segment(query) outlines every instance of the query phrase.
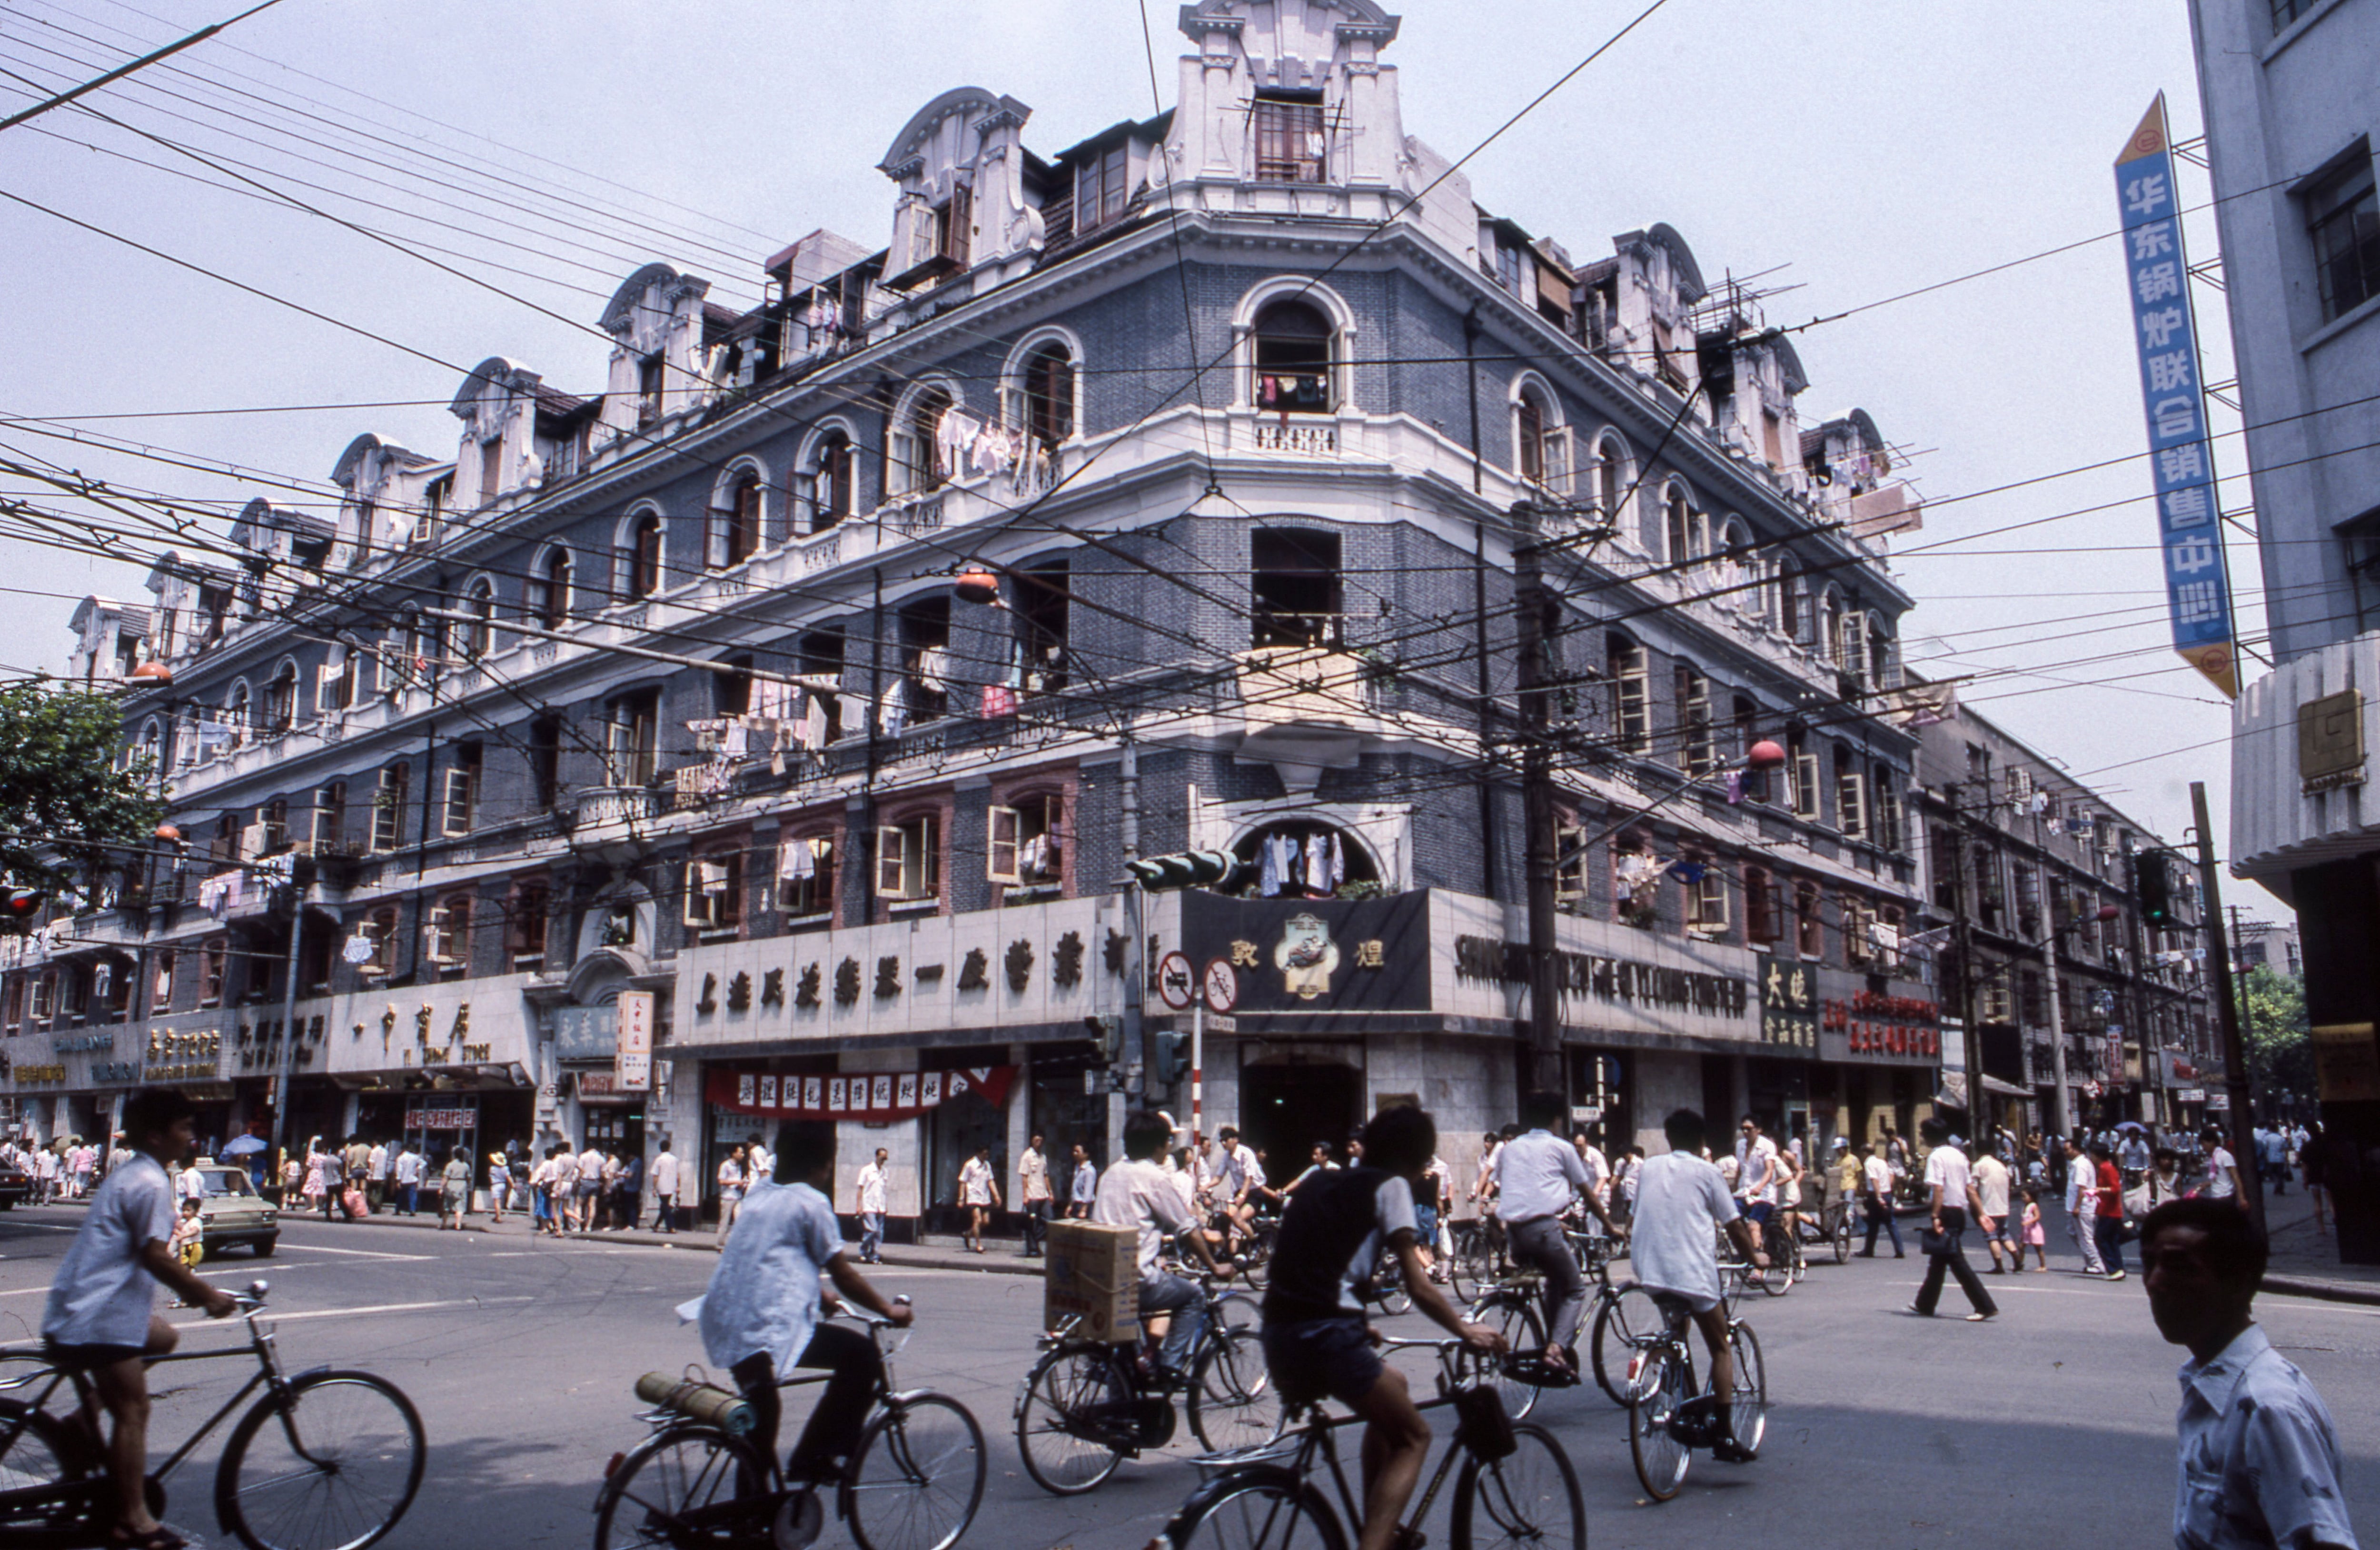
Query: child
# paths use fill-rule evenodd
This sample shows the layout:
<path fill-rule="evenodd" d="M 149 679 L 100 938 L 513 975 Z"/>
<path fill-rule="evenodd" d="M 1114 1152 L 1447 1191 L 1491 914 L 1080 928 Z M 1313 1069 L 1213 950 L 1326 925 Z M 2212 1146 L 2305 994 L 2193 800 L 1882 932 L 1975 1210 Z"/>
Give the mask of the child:
<path fill-rule="evenodd" d="M 2022 1190 L 2024 1204 L 2022 1214 L 2022 1244 L 2031 1247 L 2038 1263 L 2032 1268 L 2037 1273 L 2046 1273 L 2046 1232 L 2040 1209 L 2038 1186 L 2027 1185 Z M 2017 1261 L 2022 1263 L 2022 1252 L 2020 1247 Z"/>
<path fill-rule="evenodd" d="M 181 1203 L 181 1214 L 169 1241 L 170 1250 L 185 1265 L 194 1269 L 203 1258 L 203 1223 L 200 1200 L 186 1197 Z"/>

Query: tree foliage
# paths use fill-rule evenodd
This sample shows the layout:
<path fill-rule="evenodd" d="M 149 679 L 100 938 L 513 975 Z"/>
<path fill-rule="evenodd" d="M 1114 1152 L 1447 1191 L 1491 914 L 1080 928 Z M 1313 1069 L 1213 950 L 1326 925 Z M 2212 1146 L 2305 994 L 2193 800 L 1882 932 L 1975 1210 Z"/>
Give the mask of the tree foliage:
<path fill-rule="evenodd" d="M 146 766 L 118 767 L 123 743 L 119 711 L 111 698 L 29 682 L 0 686 L 0 872 L 15 885 L 57 892 L 91 884 L 110 865 L 107 848 L 147 847 L 164 810 L 149 788 Z"/>
<path fill-rule="evenodd" d="M 2266 966 L 2256 966 L 2244 980 L 2242 1017 L 2251 1081 L 2260 1110 L 2278 1110 L 2286 1100 L 2293 1100 L 2300 1110 L 2313 1107 L 2316 1100 L 2315 1067 L 2302 983 Z"/>

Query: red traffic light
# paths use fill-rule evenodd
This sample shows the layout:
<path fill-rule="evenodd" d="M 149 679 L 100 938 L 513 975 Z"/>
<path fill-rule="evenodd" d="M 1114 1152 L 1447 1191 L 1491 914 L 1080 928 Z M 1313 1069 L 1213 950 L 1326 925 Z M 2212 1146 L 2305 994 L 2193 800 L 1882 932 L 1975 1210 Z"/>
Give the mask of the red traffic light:
<path fill-rule="evenodd" d="M 42 912 L 48 900 L 47 894 L 36 890 L 15 888 L 0 892 L 0 925 L 22 926 L 30 922 Z"/>

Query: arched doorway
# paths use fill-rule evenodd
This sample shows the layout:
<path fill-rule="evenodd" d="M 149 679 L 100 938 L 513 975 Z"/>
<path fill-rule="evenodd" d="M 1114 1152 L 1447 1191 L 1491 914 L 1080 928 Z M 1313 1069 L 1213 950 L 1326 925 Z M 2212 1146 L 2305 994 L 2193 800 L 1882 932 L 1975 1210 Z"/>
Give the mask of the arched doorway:
<path fill-rule="evenodd" d="M 1290 819 L 1262 824 L 1241 836 L 1232 850 L 1242 864 L 1239 891 L 1253 897 L 1330 897 L 1354 884 L 1378 888 L 1381 873 L 1369 848 L 1348 829 L 1310 819 Z"/>

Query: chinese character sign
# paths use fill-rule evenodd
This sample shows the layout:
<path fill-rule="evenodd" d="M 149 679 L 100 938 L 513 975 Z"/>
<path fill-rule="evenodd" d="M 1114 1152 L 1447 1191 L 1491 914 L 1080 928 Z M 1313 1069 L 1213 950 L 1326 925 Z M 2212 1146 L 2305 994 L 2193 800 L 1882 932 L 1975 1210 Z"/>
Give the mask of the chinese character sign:
<path fill-rule="evenodd" d="M 2161 93 L 2124 148 L 2115 170 L 2122 218 L 2122 237 L 2144 402 L 2175 650 L 2229 697 L 2238 693 L 2230 596 L 2192 314 L 2178 198 Z"/>

